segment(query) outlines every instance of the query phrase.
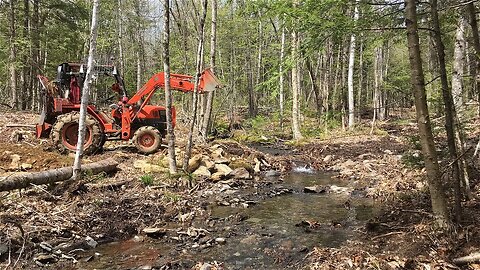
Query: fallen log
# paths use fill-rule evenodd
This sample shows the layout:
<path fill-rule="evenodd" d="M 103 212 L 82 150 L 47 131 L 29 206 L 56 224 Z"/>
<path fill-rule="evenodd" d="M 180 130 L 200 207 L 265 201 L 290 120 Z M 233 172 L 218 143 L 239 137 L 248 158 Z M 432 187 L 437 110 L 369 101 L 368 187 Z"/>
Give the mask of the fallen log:
<path fill-rule="evenodd" d="M 33 184 L 37 185 L 48 184 L 67 180 L 71 178 L 73 173 L 73 167 L 64 167 L 62 168 L 49 170 L 40 172 L 36 172 L 21 174 L 14 174 L 10 176 L 4 177 L 0 177 L 0 192 L 29 187 Z M 101 172 L 111 172 L 116 170 L 118 162 L 113 159 L 107 159 L 102 161 L 86 164 L 81 167 L 81 172 L 87 172 L 93 174 L 97 174 Z"/>
<path fill-rule="evenodd" d="M 453 259 L 453 262 L 458 265 L 471 263 L 478 262 L 480 261 L 480 252 L 474 252 L 476 253 L 471 253 L 470 255 L 458 258 Z"/>

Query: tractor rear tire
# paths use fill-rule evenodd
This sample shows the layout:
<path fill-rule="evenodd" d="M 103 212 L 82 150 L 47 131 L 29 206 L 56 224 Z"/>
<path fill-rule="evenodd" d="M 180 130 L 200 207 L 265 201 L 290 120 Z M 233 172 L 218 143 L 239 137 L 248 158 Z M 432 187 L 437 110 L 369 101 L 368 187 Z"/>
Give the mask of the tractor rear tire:
<path fill-rule="evenodd" d="M 160 146 L 162 141 L 162 137 L 158 129 L 151 126 L 145 126 L 138 129 L 134 134 L 132 140 L 134 144 L 138 151 L 144 154 L 150 154 L 156 152 Z"/>
<path fill-rule="evenodd" d="M 50 135 L 54 145 L 60 153 L 76 152 L 80 114 L 76 111 L 58 116 L 56 121 L 54 124 Z M 102 142 L 104 142 L 104 135 L 98 121 L 88 114 L 85 121 L 86 127 L 85 140 L 83 154 L 88 155 L 95 153 L 102 148 Z"/>

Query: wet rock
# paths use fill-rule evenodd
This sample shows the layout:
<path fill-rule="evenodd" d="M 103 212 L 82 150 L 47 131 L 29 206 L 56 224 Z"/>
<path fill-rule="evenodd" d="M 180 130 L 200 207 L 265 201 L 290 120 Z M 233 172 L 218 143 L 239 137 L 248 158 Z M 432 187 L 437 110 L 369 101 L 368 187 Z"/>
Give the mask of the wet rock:
<path fill-rule="evenodd" d="M 43 254 L 43 253 L 35 256 L 33 260 L 38 264 L 43 265 L 48 264 L 52 264 L 56 262 L 57 260 L 56 256 L 51 254 Z"/>
<path fill-rule="evenodd" d="M 89 247 L 94 248 L 98 245 L 98 242 L 97 242 L 92 238 L 89 236 L 88 235 L 85 239 L 86 243 Z"/>
<path fill-rule="evenodd" d="M 354 189 L 347 187 L 340 187 L 335 185 L 331 185 L 329 188 L 329 192 L 333 193 L 349 195 L 352 191 Z"/>
<path fill-rule="evenodd" d="M 188 163 L 187 171 L 191 173 L 195 171 L 201 166 L 202 156 L 203 155 L 196 155 L 190 159 Z"/>
<path fill-rule="evenodd" d="M 307 193 L 325 193 L 327 190 L 327 188 L 323 186 L 318 185 L 314 185 L 316 186 L 304 187 L 304 192 Z"/>
<path fill-rule="evenodd" d="M 199 166 L 192 174 L 195 176 L 211 177 L 211 174 L 207 167 L 203 166 Z"/>
<path fill-rule="evenodd" d="M 273 177 L 280 176 L 280 172 L 273 170 L 268 170 L 270 171 L 266 171 L 265 174 L 266 177 Z"/>
<path fill-rule="evenodd" d="M 219 238 L 215 238 L 215 242 L 221 244 L 225 244 L 226 243 L 226 239 L 221 237 L 217 237 Z"/>
<path fill-rule="evenodd" d="M 146 227 L 148 228 L 145 228 L 141 231 L 144 233 L 149 237 L 154 238 L 160 238 L 166 235 L 166 230 L 162 228 L 150 227 Z"/>
<path fill-rule="evenodd" d="M 252 176 L 251 176 L 249 171 L 245 168 L 244 167 L 240 167 L 235 169 L 227 175 L 230 177 L 231 177 L 235 179 L 244 179 L 242 180 L 252 179 Z"/>

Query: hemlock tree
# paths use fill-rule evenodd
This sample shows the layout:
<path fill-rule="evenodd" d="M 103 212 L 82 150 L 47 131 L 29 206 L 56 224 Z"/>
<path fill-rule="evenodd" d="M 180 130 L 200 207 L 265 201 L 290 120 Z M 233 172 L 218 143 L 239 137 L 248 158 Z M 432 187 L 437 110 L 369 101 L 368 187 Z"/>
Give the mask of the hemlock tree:
<path fill-rule="evenodd" d="M 433 213 L 440 228 L 444 228 L 448 226 L 449 222 L 448 210 L 439 167 L 438 160 L 433 138 L 427 104 L 426 97 L 424 76 L 420 51 L 419 39 L 417 21 L 416 0 L 405 0 L 405 18 L 407 30 L 408 49 L 411 71 L 411 82 L 414 93 L 417 123 L 419 131 L 421 146 L 424 157 L 425 166 L 427 174 L 427 178 L 430 194 Z"/>
<path fill-rule="evenodd" d="M 169 52 L 170 30 L 170 9 L 169 0 L 164 0 L 164 17 L 163 50 L 163 54 L 165 82 L 164 90 L 165 90 L 166 117 L 167 125 L 168 157 L 169 155 L 169 170 L 172 174 L 177 172 L 176 160 L 175 147 L 175 137 L 172 120 L 172 93 L 170 87 L 170 57 Z"/>
<path fill-rule="evenodd" d="M 83 153 L 83 147 L 85 139 L 86 127 L 87 106 L 89 101 L 90 86 L 92 82 L 92 77 L 94 69 L 94 56 L 96 51 L 97 31 L 97 16 L 98 12 L 99 0 L 94 0 L 93 5 L 90 36 L 89 43 L 89 54 L 87 64 L 87 68 L 86 77 L 82 91 L 81 105 L 80 110 L 80 117 L 79 122 L 77 147 L 74 162 L 72 179 L 77 181 L 80 177 L 81 164 L 81 160 Z"/>

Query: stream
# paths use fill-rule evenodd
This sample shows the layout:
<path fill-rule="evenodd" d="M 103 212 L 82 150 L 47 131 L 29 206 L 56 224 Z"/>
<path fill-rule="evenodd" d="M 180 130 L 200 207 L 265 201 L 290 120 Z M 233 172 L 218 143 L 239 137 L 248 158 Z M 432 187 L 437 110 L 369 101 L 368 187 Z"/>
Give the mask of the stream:
<path fill-rule="evenodd" d="M 377 209 L 371 200 L 353 195 L 346 189 L 348 182 L 336 179 L 327 174 L 316 172 L 300 165 L 281 180 L 275 176 L 274 187 L 289 188 L 292 192 L 258 201 L 247 208 L 212 205 L 208 206 L 209 220 L 215 222 L 214 229 L 208 228 L 207 237 L 182 242 L 168 234 L 162 238 L 154 239 L 144 236 L 138 236 L 128 240 L 99 245 L 96 249 L 86 251 L 85 257 L 76 264 L 77 269 L 188 269 L 199 262 L 220 263 L 226 269 L 277 269 L 294 268 L 314 246 L 331 247 L 339 247 L 358 237 L 359 231 L 366 221 L 375 215 Z M 314 193 L 305 193 L 302 188 L 313 185 L 335 187 L 338 192 Z M 174 227 L 180 224 L 168 224 Z"/>

